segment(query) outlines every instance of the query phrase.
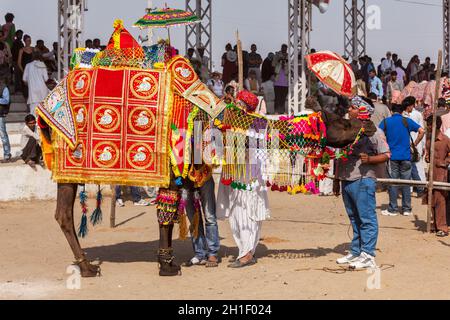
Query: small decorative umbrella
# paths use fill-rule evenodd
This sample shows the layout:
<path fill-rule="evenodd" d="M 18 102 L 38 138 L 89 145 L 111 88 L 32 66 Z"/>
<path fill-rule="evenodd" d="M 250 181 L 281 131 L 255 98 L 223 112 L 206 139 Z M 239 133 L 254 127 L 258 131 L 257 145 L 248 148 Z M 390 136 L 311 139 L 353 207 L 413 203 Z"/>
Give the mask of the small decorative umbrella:
<path fill-rule="evenodd" d="M 191 12 L 170 8 L 164 8 L 160 9 L 147 9 L 147 14 L 135 23 L 133 26 L 138 27 L 142 29 L 147 28 L 167 28 L 173 26 L 178 26 L 189 25 L 199 23 L 201 19 Z"/>
<path fill-rule="evenodd" d="M 330 51 L 321 51 L 316 53 L 307 55 L 305 58 L 309 69 L 318 77 L 320 81 L 326 85 L 338 94 L 349 97 L 355 96 L 357 92 L 356 79 L 351 67 L 342 57 L 335 53 Z"/>

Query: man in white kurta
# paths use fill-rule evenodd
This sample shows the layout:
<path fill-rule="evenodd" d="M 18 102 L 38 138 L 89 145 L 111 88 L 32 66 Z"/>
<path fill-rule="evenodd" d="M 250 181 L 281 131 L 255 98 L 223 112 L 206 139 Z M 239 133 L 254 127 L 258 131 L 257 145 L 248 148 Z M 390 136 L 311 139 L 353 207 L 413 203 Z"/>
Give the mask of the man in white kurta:
<path fill-rule="evenodd" d="M 423 154 L 425 149 L 425 138 L 417 146 L 417 150 L 419 154 L 419 162 L 413 163 L 412 178 L 415 180 L 419 180 L 425 183 L 426 179 Z M 415 106 L 409 106 L 403 115 L 414 121 L 418 124 L 423 128 L 425 128 L 423 115 L 415 109 Z M 414 142 L 417 138 L 418 133 L 414 132 L 410 132 L 411 136 Z M 417 188 L 419 195 L 424 192 L 424 188 L 422 187 Z"/>
<path fill-rule="evenodd" d="M 234 189 L 230 186 L 226 186 L 221 183 L 219 187 L 217 202 L 217 215 L 218 219 L 229 218 L 230 227 L 235 241 L 239 249 L 239 254 L 235 262 L 227 266 L 233 268 L 239 268 L 255 264 L 256 260 L 254 257 L 257 246 L 259 242 L 262 226 L 262 222 L 270 217 L 268 201 L 267 188 L 261 177 L 257 180 L 257 185 L 253 185 L 252 191 L 240 190 Z M 247 170 L 252 170 L 251 166 L 260 168 L 260 165 L 247 165 Z"/>
<path fill-rule="evenodd" d="M 39 52 L 33 52 L 33 61 L 27 64 L 24 71 L 23 80 L 28 85 L 29 89 L 29 95 L 27 103 L 29 105 L 31 114 L 35 115 L 35 109 L 43 100 L 49 93 L 46 83 L 48 80 L 48 72 L 45 64 L 41 60 L 42 58 Z"/>

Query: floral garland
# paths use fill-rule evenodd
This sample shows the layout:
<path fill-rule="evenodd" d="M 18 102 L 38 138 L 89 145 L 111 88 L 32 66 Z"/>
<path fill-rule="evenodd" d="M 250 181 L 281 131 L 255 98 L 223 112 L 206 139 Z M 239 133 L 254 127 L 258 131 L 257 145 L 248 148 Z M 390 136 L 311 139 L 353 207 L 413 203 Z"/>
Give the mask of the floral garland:
<path fill-rule="evenodd" d="M 350 155 L 352 155 L 352 154 L 356 145 L 360 140 L 364 134 L 365 133 L 365 129 L 363 126 L 360 130 L 353 143 L 337 152 L 336 153 L 335 157 L 337 160 L 342 159 L 343 162 L 348 161 Z"/>

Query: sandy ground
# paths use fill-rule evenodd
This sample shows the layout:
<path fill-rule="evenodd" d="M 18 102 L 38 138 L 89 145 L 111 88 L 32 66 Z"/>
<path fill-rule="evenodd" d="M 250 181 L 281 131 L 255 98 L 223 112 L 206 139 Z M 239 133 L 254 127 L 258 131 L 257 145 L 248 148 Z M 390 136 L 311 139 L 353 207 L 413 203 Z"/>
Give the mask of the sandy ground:
<path fill-rule="evenodd" d="M 379 216 L 380 228 L 377 263 L 381 266 L 380 289 L 368 289 L 367 282 L 370 275 L 365 272 L 351 272 L 339 271 L 334 261 L 348 250 L 350 228 L 340 197 L 292 196 L 271 192 L 272 219 L 264 223 L 261 242 L 257 250 L 258 264 L 244 269 L 227 269 L 228 259 L 237 253 L 227 221 L 220 221 L 221 248 L 220 252 L 223 262 L 216 270 L 203 267 L 183 268 L 183 276 L 168 278 L 159 277 L 155 255 L 158 244 L 158 231 L 155 219 L 155 207 L 135 207 L 128 201 L 125 208 L 118 208 L 117 217 L 118 228 L 109 230 L 109 214 L 105 214 L 103 225 L 91 229 L 88 237 L 81 242 L 89 257 L 102 260 L 102 277 L 81 279 L 81 290 L 67 290 L 66 283 L 69 276 L 65 269 L 71 264 L 73 257 L 68 245 L 54 218 L 55 202 L 32 202 L 0 203 L 0 298 L 5 299 L 288 299 L 450 299 L 450 238 L 441 240 L 425 233 L 426 209 L 417 199 L 413 198 L 414 217 L 387 217 Z M 190 241 L 176 240 L 174 245 L 178 263 L 187 260 L 193 255 Z M 387 203 L 387 194 L 378 194 L 378 204 Z M 109 213 L 109 199 L 105 199 L 104 211 Z M 80 208 L 77 203 L 76 208 L 78 224 Z M 95 205 L 91 199 L 91 208 Z"/>

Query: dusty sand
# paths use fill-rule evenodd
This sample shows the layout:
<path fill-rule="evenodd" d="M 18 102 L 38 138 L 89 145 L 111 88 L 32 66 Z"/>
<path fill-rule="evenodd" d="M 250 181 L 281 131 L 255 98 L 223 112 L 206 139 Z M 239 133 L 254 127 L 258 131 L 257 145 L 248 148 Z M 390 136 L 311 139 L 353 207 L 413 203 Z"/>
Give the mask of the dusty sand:
<path fill-rule="evenodd" d="M 218 269 L 207 269 L 203 267 L 183 268 L 183 276 L 168 278 L 159 277 L 155 255 L 158 244 L 158 233 L 154 207 L 134 207 L 131 202 L 126 202 L 126 208 L 117 208 L 117 219 L 118 227 L 114 230 L 109 229 L 109 199 L 105 199 L 104 207 L 105 215 L 103 225 L 91 229 L 88 237 L 80 242 L 90 258 L 99 258 L 102 262 L 102 276 L 97 278 L 81 279 L 81 290 L 70 290 L 66 288 L 66 268 L 71 264 L 73 257 L 68 245 L 54 218 L 55 201 L 0 203 L 0 298 L 5 299 L 260 299 L 450 299 L 450 238 L 439 239 L 425 233 L 426 209 L 418 199 L 413 198 L 414 217 L 384 217 L 379 214 L 380 228 L 377 263 L 382 266 L 381 277 L 381 290 L 369 290 L 366 285 L 369 275 L 365 272 L 331 272 L 338 268 L 334 261 L 348 250 L 350 228 L 340 197 L 292 196 L 271 192 L 272 220 L 264 222 L 261 242 L 256 253 L 260 261 L 254 266 L 238 270 L 227 268 L 228 259 L 237 252 L 227 221 L 220 221 L 221 248 L 220 252 L 223 262 Z M 174 245 L 178 263 L 187 260 L 193 255 L 190 241 L 176 240 Z M 387 194 L 378 194 L 378 204 L 387 203 Z M 76 220 L 78 224 L 80 208 L 76 203 Z M 94 200 L 89 200 L 90 209 L 94 206 Z"/>

